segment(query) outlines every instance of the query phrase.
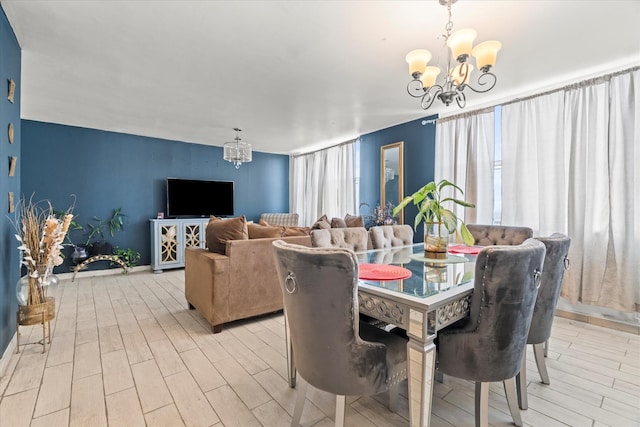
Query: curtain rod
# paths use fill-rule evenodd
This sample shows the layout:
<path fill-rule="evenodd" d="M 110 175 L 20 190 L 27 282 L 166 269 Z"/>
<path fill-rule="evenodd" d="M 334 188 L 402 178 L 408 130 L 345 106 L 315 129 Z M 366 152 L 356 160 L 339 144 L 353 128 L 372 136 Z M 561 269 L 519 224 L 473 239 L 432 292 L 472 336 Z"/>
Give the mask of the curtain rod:
<path fill-rule="evenodd" d="M 459 119 L 464 118 L 472 117 L 477 115 L 489 113 L 493 113 L 495 106 L 487 107 L 480 109 L 467 112 L 461 113 L 454 115 L 435 119 L 436 124 L 440 123 L 444 123 L 450 121 Z"/>
<path fill-rule="evenodd" d="M 443 123 L 449 121 L 472 116 L 489 112 L 492 112 L 497 105 L 503 106 L 532 99 L 562 91 L 566 91 L 580 88 L 601 83 L 623 74 L 629 73 L 640 70 L 640 66 L 633 66 L 633 67 L 623 70 L 610 73 L 600 76 L 583 80 L 578 82 L 569 84 L 561 87 L 525 97 L 517 98 L 492 106 L 472 111 L 435 119 L 433 120 L 437 123 Z"/>
<path fill-rule="evenodd" d="M 579 82 L 569 84 L 559 88 L 550 90 L 537 94 L 520 98 L 516 98 L 510 101 L 500 104 L 503 105 L 508 105 L 513 103 L 525 101 L 539 97 L 548 95 L 562 91 L 567 91 L 577 89 L 602 83 L 610 80 L 615 77 L 625 74 L 640 70 L 640 66 L 635 66 L 630 68 L 596 77 L 583 80 Z"/>
<path fill-rule="evenodd" d="M 359 138 L 358 136 L 357 138 L 339 143 L 331 146 L 303 153 L 292 155 L 289 156 L 292 158 L 298 158 L 296 157 L 304 156 L 318 152 L 345 145 L 356 142 Z"/>

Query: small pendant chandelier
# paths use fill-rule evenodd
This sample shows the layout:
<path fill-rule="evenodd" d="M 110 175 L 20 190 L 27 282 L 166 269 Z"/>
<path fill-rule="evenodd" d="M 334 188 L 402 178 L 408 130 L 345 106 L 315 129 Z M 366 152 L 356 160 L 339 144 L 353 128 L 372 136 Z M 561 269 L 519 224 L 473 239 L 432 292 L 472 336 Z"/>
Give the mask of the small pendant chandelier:
<path fill-rule="evenodd" d="M 500 41 L 486 41 L 471 48 L 477 33 L 472 29 L 462 29 L 452 34 L 453 23 L 450 6 L 458 0 L 439 0 L 440 4 L 447 7 L 449 19 L 445 27 L 445 45 L 450 48 L 445 66 L 445 79 L 440 83 L 436 83 L 438 75 L 441 71 L 438 66 L 427 66 L 432 56 L 430 51 L 423 49 L 413 50 L 406 55 L 406 59 L 412 79 L 407 86 L 407 91 L 412 97 L 421 98 L 421 108 L 427 110 L 437 98 L 448 107 L 455 100 L 460 109 L 466 106 L 466 98 L 464 90 L 467 88 L 477 93 L 489 92 L 495 85 L 498 78 L 489 70 L 495 65 L 497 53 L 501 46 Z M 469 62 L 469 56 L 474 56 L 477 68 L 482 73 L 476 78 L 478 86 L 474 87 L 469 84 L 474 67 Z"/>
<path fill-rule="evenodd" d="M 223 152 L 224 160 L 234 163 L 236 169 L 238 169 L 242 163 L 247 163 L 252 161 L 252 148 L 250 144 L 243 142 L 239 136 L 240 128 L 233 128 L 236 132 L 236 136 L 233 141 L 224 143 L 223 148 Z"/>

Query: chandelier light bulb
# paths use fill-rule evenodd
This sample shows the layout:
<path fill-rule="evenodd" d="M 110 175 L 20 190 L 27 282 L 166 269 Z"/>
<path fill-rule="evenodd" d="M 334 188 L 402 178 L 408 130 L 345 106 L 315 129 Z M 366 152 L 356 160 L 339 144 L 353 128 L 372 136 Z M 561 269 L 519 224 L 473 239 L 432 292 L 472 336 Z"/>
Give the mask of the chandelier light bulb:
<path fill-rule="evenodd" d="M 472 54 L 475 58 L 476 62 L 476 66 L 484 72 L 487 72 L 491 67 L 495 66 L 497 56 L 497 52 L 501 49 L 502 44 L 498 41 L 491 40 L 483 42 L 474 47 Z"/>
<path fill-rule="evenodd" d="M 472 53 L 472 44 L 477 36 L 477 32 L 472 29 L 462 29 L 450 35 L 447 40 L 447 46 L 451 48 L 453 58 L 459 62 L 464 62 L 468 56 Z"/>
<path fill-rule="evenodd" d="M 419 78 L 424 71 L 427 64 L 430 60 L 432 56 L 431 52 L 425 49 L 417 49 L 410 52 L 406 55 L 406 60 L 409 65 L 409 72 L 411 76 L 415 79 Z"/>
<path fill-rule="evenodd" d="M 429 66 L 425 68 L 420 80 L 424 88 L 429 88 L 433 86 L 436 82 L 437 77 L 441 71 L 439 67 L 433 66 Z"/>

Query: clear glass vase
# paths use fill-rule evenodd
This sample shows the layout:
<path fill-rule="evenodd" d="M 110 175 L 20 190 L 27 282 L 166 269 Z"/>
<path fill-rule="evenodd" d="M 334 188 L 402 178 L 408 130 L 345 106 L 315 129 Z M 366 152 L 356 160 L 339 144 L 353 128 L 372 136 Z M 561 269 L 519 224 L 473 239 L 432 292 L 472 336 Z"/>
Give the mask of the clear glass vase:
<path fill-rule="evenodd" d="M 28 299 L 29 286 L 28 281 L 28 276 L 22 276 L 18 281 L 16 285 L 16 294 L 17 300 L 19 305 L 27 305 Z"/>
<path fill-rule="evenodd" d="M 19 305 L 27 305 L 29 301 L 29 275 L 21 276 L 16 285 L 16 294 L 17 300 Z M 59 284 L 59 280 L 58 277 L 52 274 L 47 274 L 46 279 L 41 281 L 40 286 L 42 288 L 43 302 L 45 297 L 53 291 L 53 288 Z M 39 280 L 34 278 L 31 280 Z"/>
<path fill-rule="evenodd" d="M 425 258 L 438 259 L 446 259 L 447 257 L 448 244 L 450 236 L 449 232 L 443 223 L 430 223 L 432 224 L 427 224 L 424 245 Z"/>

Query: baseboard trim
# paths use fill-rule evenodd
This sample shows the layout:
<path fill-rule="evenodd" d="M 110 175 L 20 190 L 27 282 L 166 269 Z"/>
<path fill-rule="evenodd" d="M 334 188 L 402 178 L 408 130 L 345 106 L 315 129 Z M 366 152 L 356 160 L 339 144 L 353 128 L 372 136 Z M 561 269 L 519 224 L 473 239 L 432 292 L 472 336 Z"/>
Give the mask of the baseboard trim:
<path fill-rule="evenodd" d="M 558 309 L 556 309 L 555 314 L 556 316 L 579 321 L 607 328 L 621 331 L 637 335 L 640 335 L 640 325 L 636 325 L 625 322 L 587 314 L 579 313 Z"/>
<path fill-rule="evenodd" d="M 4 376 L 7 368 L 9 365 L 10 360 L 16 350 L 17 340 L 17 336 L 15 332 L 3 354 L 0 360 L 0 377 Z"/>

